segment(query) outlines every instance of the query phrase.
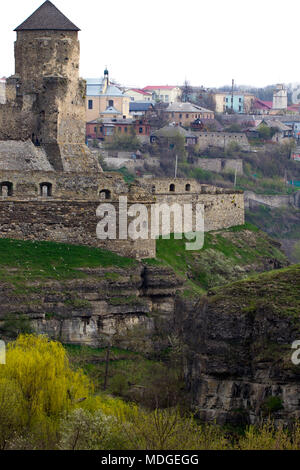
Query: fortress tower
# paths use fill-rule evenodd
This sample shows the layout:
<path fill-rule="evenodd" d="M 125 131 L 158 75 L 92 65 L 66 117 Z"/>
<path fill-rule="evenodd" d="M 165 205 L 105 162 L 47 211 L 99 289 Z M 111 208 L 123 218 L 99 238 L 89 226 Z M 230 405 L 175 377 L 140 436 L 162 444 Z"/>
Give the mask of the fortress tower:
<path fill-rule="evenodd" d="M 5 125 L 5 119 L 2 120 L 1 128 L 12 140 L 24 140 L 31 139 L 36 146 L 41 146 L 45 151 L 50 163 L 56 171 L 93 171 L 99 169 L 99 165 L 92 156 L 85 145 L 85 81 L 79 79 L 79 68 L 80 48 L 78 38 L 79 28 L 64 16 L 51 2 L 46 0 L 31 16 L 15 29 L 17 36 L 15 44 L 15 75 L 9 78 L 7 84 L 7 109 L 9 118 Z"/>

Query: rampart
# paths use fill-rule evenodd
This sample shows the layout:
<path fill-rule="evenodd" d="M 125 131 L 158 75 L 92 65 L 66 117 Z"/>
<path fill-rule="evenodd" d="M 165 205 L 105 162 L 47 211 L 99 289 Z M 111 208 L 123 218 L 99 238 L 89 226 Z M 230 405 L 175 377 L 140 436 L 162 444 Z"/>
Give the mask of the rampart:
<path fill-rule="evenodd" d="M 227 146 L 232 143 L 236 143 L 244 150 L 249 150 L 250 146 L 247 138 L 245 134 L 241 133 L 217 132 L 198 132 L 194 134 L 198 137 L 198 145 L 200 150 L 204 150 L 210 146 L 215 147 L 226 149 Z"/>

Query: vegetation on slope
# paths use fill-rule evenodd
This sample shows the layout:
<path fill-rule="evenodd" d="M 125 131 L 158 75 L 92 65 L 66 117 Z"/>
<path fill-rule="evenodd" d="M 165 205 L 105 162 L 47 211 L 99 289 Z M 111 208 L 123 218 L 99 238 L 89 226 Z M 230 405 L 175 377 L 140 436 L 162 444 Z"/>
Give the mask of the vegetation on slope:
<path fill-rule="evenodd" d="M 177 408 L 146 410 L 135 405 L 104 394 L 95 394 L 91 383 L 81 370 L 76 371 L 72 370 L 67 356 L 61 345 L 42 336 L 21 336 L 8 347 L 6 367 L 0 368 L 0 450 L 7 450 L 126 450 L 217 450 L 276 449 L 295 450 L 300 448 L 300 433 L 299 424 L 295 423 L 289 430 L 275 427 L 270 419 L 258 427 L 250 426 L 240 435 L 225 430 L 215 425 L 200 424 L 190 415 L 184 414 Z"/>
<path fill-rule="evenodd" d="M 84 277 L 84 273 L 77 268 L 91 267 L 106 267 L 110 266 L 119 267 L 124 267 L 133 266 L 136 262 L 132 259 L 123 257 L 106 250 L 84 246 L 80 246 L 51 242 L 36 242 L 8 239 L 0 239 L 0 279 L 13 284 L 18 284 L 39 279 L 55 279 L 60 280 Z"/>
<path fill-rule="evenodd" d="M 246 279 L 229 284 L 225 286 L 215 288 L 210 290 L 210 301 L 215 302 L 222 301 L 227 307 L 228 313 L 236 311 L 243 311 L 254 315 L 263 311 L 265 313 L 284 316 L 291 316 L 298 319 L 300 310 L 300 265 L 293 265 L 279 270 L 274 270 L 250 277 Z"/>
<path fill-rule="evenodd" d="M 288 265 L 286 257 L 279 249 L 279 245 L 250 223 L 245 225 L 213 232 L 205 233 L 203 249 L 196 251 L 186 251 L 185 246 L 186 240 L 162 239 L 157 240 L 157 261 L 169 264 L 178 274 L 188 278 L 187 288 L 188 292 L 190 287 L 199 293 L 217 285 L 223 285 L 231 281 L 243 278 L 255 273 L 271 269 L 275 266 L 279 267 Z"/>
<path fill-rule="evenodd" d="M 296 263 L 300 263 L 300 210 L 292 207 L 280 208 L 272 208 L 261 205 L 246 211 L 246 220 L 254 224 L 262 230 L 266 232 L 271 236 L 281 241 L 284 250 L 291 262 Z"/>

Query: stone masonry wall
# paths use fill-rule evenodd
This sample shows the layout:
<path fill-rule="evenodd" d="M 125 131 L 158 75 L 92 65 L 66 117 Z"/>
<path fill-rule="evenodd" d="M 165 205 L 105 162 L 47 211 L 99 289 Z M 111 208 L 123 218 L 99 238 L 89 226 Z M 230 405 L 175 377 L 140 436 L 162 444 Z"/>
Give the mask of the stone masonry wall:
<path fill-rule="evenodd" d="M 244 150 L 248 150 L 250 147 L 248 140 L 245 134 L 241 133 L 235 133 L 237 134 L 232 133 L 218 132 L 197 132 L 198 142 L 199 150 L 203 150 L 210 146 L 225 148 L 230 144 L 234 142 L 240 145 Z"/>
<path fill-rule="evenodd" d="M 192 165 L 195 167 L 201 168 L 205 170 L 219 173 L 226 172 L 235 172 L 236 169 L 238 175 L 243 175 L 243 160 L 241 159 L 214 158 L 197 158 Z"/>
<path fill-rule="evenodd" d="M 63 243 L 77 244 L 103 248 L 126 256 L 139 259 L 146 258 L 152 258 L 156 256 L 155 245 L 155 240 L 147 239 L 149 240 L 99 240 L 96 235 L 96 231 L 97 225 L 100 220 L 95 214 L 100 202 L 92 201 L 62 201 L 58 200 L 36 201 L 20 201 L 16 200 L 10 201 L 1 199 L 0 202 L 0 237 L 27 240 L 52 241 Z M 117 204 L 113 203 L 116 210 L 118 229 L 119 212 Z M 148 211 L 150 212 L 149 206 L 147 206 Z"/>

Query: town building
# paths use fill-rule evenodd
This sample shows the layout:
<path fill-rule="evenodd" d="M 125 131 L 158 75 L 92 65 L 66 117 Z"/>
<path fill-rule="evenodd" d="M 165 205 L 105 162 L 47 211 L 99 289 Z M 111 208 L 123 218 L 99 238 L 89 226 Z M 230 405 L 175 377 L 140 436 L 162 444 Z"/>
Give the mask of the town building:
<path fill-rule="evenodd" d="M 217 92 L 212 94 L 213 98 L 216 112 L 219 113 L 233 112 L 234 113 L 241 114 L 248 113 L 252 111 L 252 107 L 255 100 L 254 95 L 249 93 L 243 92 L 236 92 L 238 91 L 231 92 Z"/>
<path fill-rule="evenodd" d="M 145 101 L 146 102 L 140 101 L 138 102 L 130 102 L 129 111 L 130 109 L 130 116 L 134 118 L 139 118 L 143 116 L 147 117 L 152 115 L 155 113 L 154 104 L 153 102 Z"/>
<path fill-rule="evenodd" d="M 182 127 L 177 125 L 171 125 L 169 124 L 158 130 L 151 133 L 150 138 L 150 143 L 159 143 L 166 146 L 170 148 L 170 147 L 174 142 L 178 136 L 182 136 L 185 141 L 185 145 L 197 145 L 197 137 L 193 133 L 186 130 Z"/>
<path fill-rule="evenodd" d="M 86 120 L 89 122 L 100 118 L 125 119 L 129 118 L 129 109 L 130 97 L 123 93 L 117 86 L 110 82 L 108 69 L 104 71 L 104 79 L 87 79 L 86 100 Z"/>
<path fill-rule="evenodd" d="M 257 98 L 255 98 L 253 104 L 252 110 L 254 114 L 269 114 L 272 108 L 273 104 L 273 102 L 271 101 L 264 101 Z"/>
<path fill-rule="evenodd" d="M 176 102 L 171 104 L 166 108 L 162 110 L 162 114 L 167 118 L 169 122 L 173 122 L 178 124 L 181 126 L 189 126 L 197 119 L 214 119 L 214 112 L 205 108 L 192 104 L 188 102 Z"/>
<path fill-rule="evenodd" d="M 279 84 L 275 86 L 277 87 L 276 88 L 273 93 L 273 104 L 272 108 L 276 110 L 283 110 L 287 109 L 288 99 L 287 94 L 287 90 L 283 84 Z"/>
<path fill-rule="evenodd" d="M 100 119 L 91 121 L 87 123 L 86 128 L 87 139 L 97 139 L 103 141 L 109 141 L 115 134 L 123 135 L 150 136 L 150 126 L 147 120 L 141 119 L 136 120 L 131 118 L 127 119 Z"/>
<path fill-rule="evenodd" d="M 152 93 L 146 91 L 142 89 L 132 88 L 125 90 L 124 93 L 125 95 L 129 96 L 131 101 L 144 101 L 142 102 L 152 101 Z"/>
<path fill-rule="evenodd" d="M 143 90 L 152 94 L 152 100 L 156 102 L 162 102 L 171 104 L 179 101 L 182 94 L 182 91 L 180 87 L 176 86 L 170 86 L 166 85 L 168 86 L 147 86 L 143 88 Z"/>

